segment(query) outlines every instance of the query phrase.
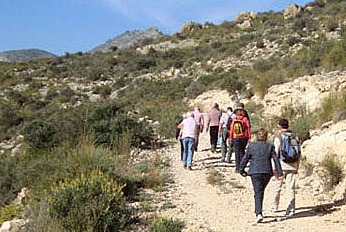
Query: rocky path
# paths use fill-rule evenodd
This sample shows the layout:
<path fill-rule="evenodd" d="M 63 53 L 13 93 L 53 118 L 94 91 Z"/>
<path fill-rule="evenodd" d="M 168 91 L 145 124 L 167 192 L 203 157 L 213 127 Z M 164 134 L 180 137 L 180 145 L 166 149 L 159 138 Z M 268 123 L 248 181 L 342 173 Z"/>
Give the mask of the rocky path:
<path fill-rule="evenodd" d="M 273 186 L 272 180 L 266 190 L 264 204 L 264 219 L 263 223 L 257 224 L 255 223 L 253 191 L 249 177 L 245 178 L 234 172 L 234 152 L 232 156 L 232 164 L 220 162 L 220 153 L 212 154 L 209 148 L 209 135 L 206 133 L 202 133 L 200 139 L 199 151 L 195 153 L 193 164 L 193 170 L 190 171 L 183 168 L 180 159 L 180 148 L 178 144 L 169 150 L 169 155 L 172 160 L 171 171 L 174 179 L 174 183 L 165 194 L 167 200 L 171 201 L 173 206 L 160 212 L 160 215 L 180 219 L 187 223 L 187 231 L 211 231 L 215 232 L 244 231 L 268 232 L 275 231 L 312 231 L 346 231 L 346 206 L 342 204 L 338 205 L 328 205 L 326 200 L 322 201 L 317 199 L 309 185 L 302 186 L 300 183 L 302 177 L 298 176 L 297 187 L 297 210 L 295 216 L 288 219 L 283 216 L 285 208 L 285 192 L 283 188 L 280 208 L 281 212 L 275 214 L 269 211 Z"/>

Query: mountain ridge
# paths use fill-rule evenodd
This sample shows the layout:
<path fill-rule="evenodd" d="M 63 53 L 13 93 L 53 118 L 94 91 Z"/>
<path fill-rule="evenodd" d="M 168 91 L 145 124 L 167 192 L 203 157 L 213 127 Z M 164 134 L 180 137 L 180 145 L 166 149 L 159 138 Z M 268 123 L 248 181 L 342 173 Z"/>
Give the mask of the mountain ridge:
<path fill-rule="evenodd" d="M 31 48 L 29 49 L 9 50 L 0 53 L 0 61 L 5 62 L 25 62 L 40 59 L 56 57 L 56 55 L 55 54 L 39 49 Z"/>
<path fill-rule="evenodd" d="M 99 51 L 104 52 L 110 51 L 116 47 L 116 49 L 123 49 L 131 46 L 140 41 L 144 39 L 155 39 L 164 35 L 162 31 L 155 27 L 150 27 L 149 29 L 143 30 L 136 29 L 132 31 L 126 31 L 123 33 L 109 40 L 103 44 L 97 46 L 90 51 L 91 52 L 95 52 Z"/>

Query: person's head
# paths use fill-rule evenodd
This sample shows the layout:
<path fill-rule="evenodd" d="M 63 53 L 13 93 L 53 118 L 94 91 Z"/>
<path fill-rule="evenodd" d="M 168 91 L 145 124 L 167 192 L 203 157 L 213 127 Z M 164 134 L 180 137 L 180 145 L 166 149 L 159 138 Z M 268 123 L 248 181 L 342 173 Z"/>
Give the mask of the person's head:
<path fill-rule="evenodd" d="M 236 111 L 237 116 L 244 116 L 245 114 L 245 112 L 243 108 L 237 108 Z"/>
<path fill-rule="evenodd" d="M 227 107 L 227 113 L 229 113 L 233 112 L 233 111 L 232 107 Z"/>
<path fill-rule="evenodd" d="M 214 108 L 218 110 L 219 110 L 219 106 L 218 103 L 215 103 L 213 107 Z"/>
<path fill-rule="evenodd" d="M 268 136 L 268 131 L 263 128 L 260 128 L 256 133 L 256 137 L 257 141 L 266 141 Z"/>
<path fill-rule="evenodd" d="M 186 114 L 186 117 L 194 117 L 194 113 L 190 111 L 189 110 Z"/>
<path fill-rule="evenodd" d="M 288 129 L 289 127 L 289 121 L 286 119 L 280 119 L 278 124 L 281 129 Z"/>
<path fill-rule="evenodd" d="M 237 105 L 237 108 L 241 108 L 244 109 L 245 107 L 244 103 L 239 102 Z"/>

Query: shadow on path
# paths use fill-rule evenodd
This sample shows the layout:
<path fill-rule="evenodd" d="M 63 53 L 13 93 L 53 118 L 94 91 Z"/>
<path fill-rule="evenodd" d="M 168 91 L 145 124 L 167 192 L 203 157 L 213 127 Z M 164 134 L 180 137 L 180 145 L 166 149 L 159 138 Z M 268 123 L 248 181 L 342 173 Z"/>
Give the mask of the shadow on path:
<path fill-rule="evenodd" d="M 262 222 L 263 223 L 279 222 L 284 220 L 288 220 L 302 218 L 318 216 L 321 216 L 333 213 L 334 212 L 340 210 L 339 206 L 342 206 L 346 204 L 346 193 L 343 198 L 334 202 L 311 206 L 305 206 L 297 208 L 295 209 L 298 211 L 295 215 L 287 217 L 288 216 L 280 215 L 274 215 L 264 216 L 265 219 L 269 219 Z M 283 211 L 279 211 L 283 213 L 284 213 L 284 209 Z"/>

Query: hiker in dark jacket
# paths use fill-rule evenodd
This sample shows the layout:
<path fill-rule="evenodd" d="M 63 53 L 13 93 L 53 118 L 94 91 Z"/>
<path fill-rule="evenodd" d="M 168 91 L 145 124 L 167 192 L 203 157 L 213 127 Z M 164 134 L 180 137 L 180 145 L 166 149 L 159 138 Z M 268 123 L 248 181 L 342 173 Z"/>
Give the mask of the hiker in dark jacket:
<path fill-rule="evenodd" d="M 262 211 L 264 194 L 265 189 L 270 180 L 273 175 L 272 160 L 275 166 L 275 171 L 277 174 L 278 178 L 282 178 L 283 173 L 281 168 L 280 161 L 275 151 L 274 145 L 266 141 L 267 139 L 268 133 L 265 129 L 261 128 L 256 134 L 257 141 L 250 144 L 241 162 L 240 167 L 240 173 L 243 177 L 249 175 L 251 179 L 253 185 L 255 202 L 255 206 L 256 222 L 258 223 L 262 221 L 263 219 Z M 248 172 L 245 171 L 245 168 L 248 162 L 250 162 L 250 166 Z"/>

